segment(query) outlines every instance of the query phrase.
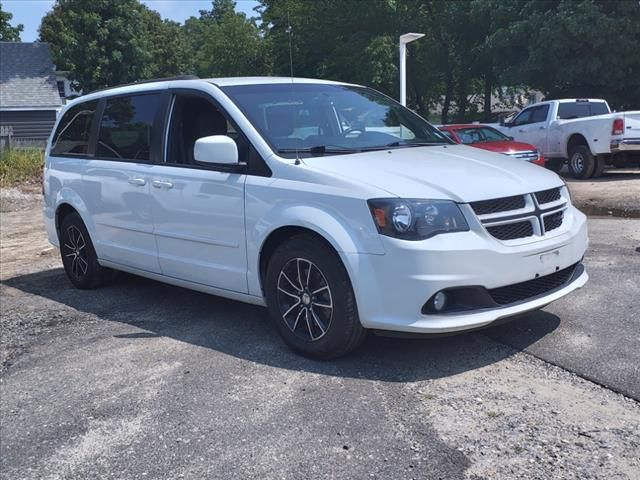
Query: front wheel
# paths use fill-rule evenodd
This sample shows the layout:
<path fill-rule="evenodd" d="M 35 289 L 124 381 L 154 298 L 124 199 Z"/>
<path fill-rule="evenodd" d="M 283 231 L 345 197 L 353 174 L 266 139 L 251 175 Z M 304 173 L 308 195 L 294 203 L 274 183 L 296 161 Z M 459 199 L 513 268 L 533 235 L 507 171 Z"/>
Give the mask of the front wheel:
<path fill-rule="evenodd" d="M 338 255 L 323 242 L 311 235 L 302 235 L 293 238 L 278 247 L 268 264 L 265 280 L 267 302 L 271 319 L 279 333 L 289 347 L 295 351 L 309 357 L 319 359 L 329 359 L 345 355 L 357 348 L 364 338 L 366 332 L 359 321 L 354 293 L 347 273 Z"/>
<path fill-rule="evenodd" d="M 595 159 L 588 147 L 584 145 L 578 145 L 570 149 L 569 154 L 569 169 L 573 177 L 577 179 L 585 179 L 590 178 L 594 171 L 595 167 Z"/>

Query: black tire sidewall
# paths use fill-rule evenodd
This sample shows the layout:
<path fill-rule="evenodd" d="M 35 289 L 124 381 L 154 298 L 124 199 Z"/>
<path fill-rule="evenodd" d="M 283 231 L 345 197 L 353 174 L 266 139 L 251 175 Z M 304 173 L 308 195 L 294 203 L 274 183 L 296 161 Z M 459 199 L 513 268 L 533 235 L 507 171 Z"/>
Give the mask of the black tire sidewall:
<path fill-rule="evenodd" d="M 595 159 L 588 147 L 584 145 L 579 145 L 572 148 L 569 153 L 569 169 L 573 177 L 577 179 L 585 179 L 590 178 L 594 171 L 595 167 Z M 580 153 L 583 158 L 584 167 L 581 172 L 574 169 L 572 161 L 573 157 L 576 153 Z"/>
<path fill-rule="evenodd" d="M 70 213 L 64 217 L 60 225 L 60 251 L 63 264 L 66 273 L 69 279 L 74 286 L 80 289 L 91 289 L 100 286 L 103 280 L 103 268 L 98 264 L 97 256 L 88 232 L 79 214 L 75 213 Z M 71 262 L 63 255 L 63 244 L 67 229 L 71 226 L 77 228 L 81 233 L 84 239 L 88 265 L 87 272 L 83 278 L 79 279 L 72 274 L 71 269 Z"/>
<path fill-rule="evenodd" d="M 548 159 L 545 163 L 545 167 L 552 171 L 556 173 L 559 173 L 562 169 L 564 165 L 564 160 L 560 159 Z"/>
<path fill-rule="evenodd" d="M 362 336 L 363 330 L 358 317 L 355 299 L 349 278 L 340 258 L 335 252 L 322 242 L 309 235 L 303 235 L 291 239 L 280 246 L 271 257 L 265 277 L 265 291 L 271 320 L 286 344 L 295 351 L 314 359 L 329 359 L 346 354 L 360 342 L 350 340 Z M 325 335 L 315 342 L 306 342 L 291 332 L 282 319 L 278 301 L 277 287 L 280 271 L 289 261 L 296 258 L 303 258 L 312 262 L 320 269 L 330 287 L 334 308 L 330 325 Z"/>

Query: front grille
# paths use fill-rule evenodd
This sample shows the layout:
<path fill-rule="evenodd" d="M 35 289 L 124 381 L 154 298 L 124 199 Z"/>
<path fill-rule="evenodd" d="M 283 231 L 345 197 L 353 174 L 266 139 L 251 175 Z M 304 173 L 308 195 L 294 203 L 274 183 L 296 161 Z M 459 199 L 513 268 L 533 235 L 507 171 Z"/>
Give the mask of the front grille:
<path fill-rule="evenodd" d="M 522 151 L 514 152 L 506 154 L 506 155 L 523 160 L 525 160 L 531 162 L 535 161 L 539 158 L 539 154 L 537 151 L 533 150 L 528 150 L 526 151 Z"/>
<path fill-rule="evenodd" d="M 497 239 L 502 240 L 509 240 L 522 238 L 532 236 L 533 234 L 533 228 L 530 221 L 525 221 L 500 225 L 492 226 L 487 227 L 488 232 Z"/>
<path fill-rule="evenodd" d="M 549 292 L 562 286 L 571 279 L 578 264 L 573 265 L 549 275 L 544 276 L 531 280 L 520 283 L 498 288 L 488 290 L 489 294 L 497 304 L 502 305 L 523 301 Z"/>
<path fill-rule="evenodd" d="M 506 197 L 488 200 L 473 202 L 470 204 L 472 208 L 477 215 L 482 215 L 500 212 L 520 209 L 525 207 L 525 199 L 523 195 L 518 195 L 516 196 Z"/>
<path fill-rule="evenodd" d="M 539 204 L 550 203 L 561 199 L 560 188 L 554 188 L 552 189 L 546 190 L 534 193 Z"/>
<path fill-rule="evenodd" d="M 562 224 L 563 220 L 563 211 L 560 211 L 544 217 L 544 228 L 546 232 L 559 228 Z"/>

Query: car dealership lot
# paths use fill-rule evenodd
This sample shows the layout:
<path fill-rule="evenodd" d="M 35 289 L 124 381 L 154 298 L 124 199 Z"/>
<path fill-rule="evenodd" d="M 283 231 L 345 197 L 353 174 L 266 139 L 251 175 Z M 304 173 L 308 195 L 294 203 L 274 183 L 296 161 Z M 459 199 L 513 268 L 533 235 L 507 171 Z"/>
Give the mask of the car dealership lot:
<path fill-rule="evenodd" d="M 522 478 L 636 478 L 640 473 L 637 451 L 640 446 L 639 313 L 640 219 L 591 218 L 591 246 L 585 261 L 592 280 L 584 289 L 529 317 L 485 331 L 438 339 L 406 340 L 370 337 L 356 354 L 333 362 L 312 362 L 289 352 L 269 325 L 265 310 L 131 276 L 98 291 L 73 290 L 61 269 L 57 251 L 46 244 L 38 206 L 18 198 L 2 213 L 2 381 L 0 475 L 4 478 L 298 478 L 324 476 L 338 478 Z"/>

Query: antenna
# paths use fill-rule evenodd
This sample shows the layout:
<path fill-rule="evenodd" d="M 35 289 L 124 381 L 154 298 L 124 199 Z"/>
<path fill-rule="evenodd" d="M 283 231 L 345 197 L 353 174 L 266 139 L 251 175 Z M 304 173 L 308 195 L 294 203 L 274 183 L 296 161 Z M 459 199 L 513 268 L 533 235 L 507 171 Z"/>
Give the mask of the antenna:
<path fill-rule="evenodd" d="M 289 9 L 287 4 L 287 24 L 286 33 L 288 34 L 289 52 L 290 70 L 291 86 L 292 102 L 294 110 L 293 109 L 294 123 L 294 133 L 297 129 L 297 113 L 295 110 L 295 101 L 293 97 L 294 92 L 293 88 L 294 82 L 293 55 L 292 44 L 292 40 L 293 30 L 290 21 Z M 300 163 L 298 148 L 296 144 L 295 151 L 296 158 L 295 161 L 295 165 L 299 165 Z"/>

